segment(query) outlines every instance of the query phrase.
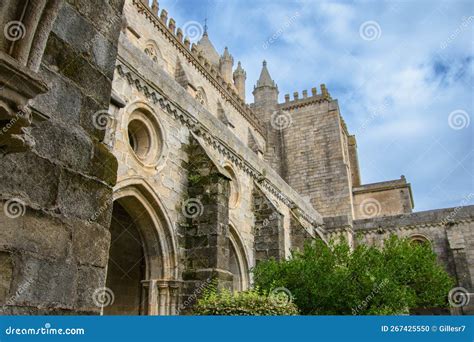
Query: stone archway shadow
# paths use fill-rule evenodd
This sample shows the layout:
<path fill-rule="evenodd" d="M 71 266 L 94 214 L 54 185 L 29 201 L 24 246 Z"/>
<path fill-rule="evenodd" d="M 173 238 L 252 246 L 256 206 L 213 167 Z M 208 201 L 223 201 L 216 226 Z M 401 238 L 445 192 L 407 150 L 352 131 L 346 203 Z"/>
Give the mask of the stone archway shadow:
<path fill-rule="evenodd" d="M 133 312 L 150 315 L 168 315 L 176 314 L 178 303 L 180 284 L 178 272 L 178 260 L 176 240 L 170 220 L 162 203 L 151 187 L 143 178 L 131 178 L 120 181 L 115 187 L 113 196 L 114 206 L 114 214 L 118 211 L 122 216 L 112 218 L 112 225 L 121 226 L 120 219 L 125 220 L 122 231 L 112 231 L 112 240 L 111 245 L 116 241 L 126 235 L 132 235 L 131 242 L 140 241 L 144 264 L 144 269 L 141 275 L 142 279 L 132 279 L 141 287 L 140 296 L 140 307 Z M 135 251 L 126 251 L 128 243 L 121 244 L 121 251 L 111 247 L 110 251 L 107 277 L 112 278 L 115 274 L 108 273 L 121 268 L 114 260 L 114 252 L 117 259 L 128 253 L 139 253 Z M 120 309 L 106 308 L 105 313 L 121 314 Z M 136 232 L 134 239 L 132 230 Z M 122 311 L 128 315 L 130 311 Z M 118 302 L 123 304 L 123 298 Z M 129 277 L 124 269 L 125 276 Z"/>

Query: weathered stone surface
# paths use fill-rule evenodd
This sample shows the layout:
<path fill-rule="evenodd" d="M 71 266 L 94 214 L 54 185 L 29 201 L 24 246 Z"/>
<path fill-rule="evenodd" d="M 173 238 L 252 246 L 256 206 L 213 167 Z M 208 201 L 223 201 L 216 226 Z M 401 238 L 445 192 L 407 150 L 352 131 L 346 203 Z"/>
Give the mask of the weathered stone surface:
<path fill-rule="evenodd" d="M 108 232 L 112 207 L 112 187 L 116 180 L 117 161 L 101 142 L 104 131 L 91 129 L 95 112 L 108 109 L 111 93 L 111 82 L 115 65 L 118 35 L 120 34 L 122 1 L 115 1 L 110 7 L 106 1 L 99 4 L 73 2 L 78 7 L 59 1 L 47 1 L 48 12 L 38 15 L 42 22 L 26 23 L 26 33 L 33 38 L 15 42 L 14 48 L 10 49 L 11 42 L 4 43 L 4 34 L 0 39 L 0 53 L 3 59 L 5 53 L 9 54 L 16 76 L 8 80 L 19 89 L 25 99 L 33 98 L 49 85 L 48 92 L 30 101 L 30 107 L 23 109 L 31 113 L 31 127 L 24 130 L 31 143 L 27 150 L 7 150 L 1 145 L 0 192 L 2 207 L 0 214 L 0 254 L 13 256 L 2 271 L 1 298 L 5 301 L 6 287 L 10 277 L 9 302 L 0 309 L 3 314 L 44 314 L 97 313 L 96 309 L 90 307 L 84 298 L 76 299 L 77 293 L 82 296 L 103 283 L 110 236 Z M 26 12 L 31 3 L 6 0 L 5 6 L 13 13 Z M 20 204 L 20 212 L 15 219 L 7 210 L 7 204 L 13 200 Z M 0 16 L 3 27 L 10 20 L 8 16 Z M 10 100 L 20 100 L 10 92 Z M 30 75 L 29 79 L 21 79 L 25 75 Z"/>
<path fill-rule="evenodd" d="M 67 170 L 63 170 L 61 176 L 61 180 L 59 188 L 59 194 L 57 200 L 58 209 L 65 215 L 80 218 L 86 220 L 91 220 L 96 217 L 95 221 L 106 226 L 110 223 L 110 210 L 100 210 L 109 203 L 111 195 L 111 189 L 105 186 L 97 180 L 87 178 L 71 172 Z"/>
<path fill-rule="evenodd" d="M 2 157 L 2 162 L 0 190 L 4 198 L 8 199 L 26 196 L 31 202 L 39 207 L 46 208 L 50 208 L 54 206 L 59 184 L 60 168 L 48 160 L 44 159 L 33 153 L 29 152 L 20 154 L 10 154 Z"/>
<path fill-rule="evenodd" d="M 67 262 L 63 260 L 55 261 L 40 259 L 24 254 L 15 257 L 15 279 L 12 285 L 11 293 L 15 294 L 14 305 L 53 308 L 72 309 L 76 297 L 77 269 L 75 264 Z"/>
<path fill-rule="evenodd" d="M 10 252 L 0 252 L 0 305 L 4 305 L 9 300 L 10 294 L 10 289 L 12 280 L 13 272 L 13 264 Z"/>
<path fill-rule="evenodd" d="M 99 314 L 101 308 L 97 305 L 98 301 L 97 291 L 100 291 L 105 285 L 105 275 L 104 268 L 88 266 L 78 266 L 77 283 L 77 287 L 75 307 L 79 312 L 85 312 Z"/>
<path fill-rule="evenodd" d="M 107 229 L 91 220 L 92 221 L 84 223 L 83 221 L 75 220 L 71 220 L 72 240 L 72 251 L 78 264 L 83 265 L 88 265 L 106 268 L 109 253 L 110 239 L 110 233 Z"/>

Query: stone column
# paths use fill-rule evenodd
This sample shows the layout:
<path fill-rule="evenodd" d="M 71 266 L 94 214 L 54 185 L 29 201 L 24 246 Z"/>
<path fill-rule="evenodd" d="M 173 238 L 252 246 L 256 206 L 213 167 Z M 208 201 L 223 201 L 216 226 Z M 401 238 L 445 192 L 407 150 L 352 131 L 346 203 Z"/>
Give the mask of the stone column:
<path fill-rule="evenodd" d="M 158 307 L 158 314 L 161 315 L 168 315 L 170 314 L 170 310 L 169 308 L 170 304 L 169 295 L 169 288 L 168 281 L 157 281 L 158 295 L 159 302 Z"/>
<path fill-rule="evenodd" d="M 284 225 L 283 216 L 261 190 L 256 185 L 253 192 L 253 208 L 255 219 L 255 236 L 254 241 L 256 264 L 260 261 L 272 258 L 279 260 L 283 259 L 285 255 L 284 242 Z"/>
<path fill-rule="evenodd" d="M 188 198 L 183 199 L 182 208 L 186 221 L 181 228 L 185 238 L 186 258 L 186 269 L 183 274 L 184 286 L 184 300 L 192 296 L 203 283 L 209 283 L 209 279 L 215 280 L 218 287 L 231 289 L 233 276 L 229 269 L 229 216 L 230 177 L 224 169 L 214 162 L 197 140 L 193 139 L 188 147 L 189 162 L 188 167 Z"/>
<path fill-rule="evenodd" d="M 151 280 L 143 280 L 142 283 L 143 287 L 145 288 L 147 292 L 147 296 L 143 299 L 146 300 L 146 304 L 147 308 L 146 313 L 148 315 L 157 315 L 159 314 L 158 309 L 158 298 L 157 281 L 153 279 L 149 279 Z"/>
<path fill-rule="evenodd" d="M 170 283 L 170 315 L 177 315 L 177 313 L 179 302 L 179 296 L 180 284 L 175 281 Z"/>
<path fill-rule="evenodd" d="M 292 212 L 290 219 L 290 234 L 291 250 L 302 250 L 306 242 L 314 239 L 297 218 L 295 213 Z"/>

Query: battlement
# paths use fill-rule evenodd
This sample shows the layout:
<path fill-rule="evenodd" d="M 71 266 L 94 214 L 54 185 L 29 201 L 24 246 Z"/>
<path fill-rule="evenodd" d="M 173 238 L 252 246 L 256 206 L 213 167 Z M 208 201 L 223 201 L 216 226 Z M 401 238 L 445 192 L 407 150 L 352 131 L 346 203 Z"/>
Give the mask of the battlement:
<path fill-rule="evenodd" d="M 139 13 L 143 15 L 152 22 L 155 27 L 180 51 L 193 66 L 197 68 L 202 75 L 211 82 L 220 93 L 227 100 L 239 111 L 260 134 L 264 134 L 263 126 L 259 119 L 238 93 L 233 84 L 227 82 L 221 74 L 220 70 L 214 67 L 211 62 L 206 59 L 201 50 L 197 44 L 191 44 L 191 39 L 183 34 L 183 29 L 176 27 L 176 21 L 172 18 L 168 18 L 168 13 L 164 8 L 159 15 L 159 1 L 153 0 L 151 7 L 148 5 L 148 1 L 144 0 L 133 0 L 133 5 L 137 7 Z"/>
<path fill-rule="evenodd" d="M 301 98 L 298 91 L 293 93 L 293 100 L 290 99 L 290 94 L 285 94 L 285 102 L 279 104 L 280 108 L 288 110 L 297 108 L 315 103 L 318 103 L 324 101 L 328 101 L 332 100 L 332 99 L 327 89 L 325 84 L 321 84 L 320 87 L 321 93 L 319 94 L 316 87 L 311 88 L 311 94 L 312 95 L 308 96 L 308 90 L 303 90 Z"/>

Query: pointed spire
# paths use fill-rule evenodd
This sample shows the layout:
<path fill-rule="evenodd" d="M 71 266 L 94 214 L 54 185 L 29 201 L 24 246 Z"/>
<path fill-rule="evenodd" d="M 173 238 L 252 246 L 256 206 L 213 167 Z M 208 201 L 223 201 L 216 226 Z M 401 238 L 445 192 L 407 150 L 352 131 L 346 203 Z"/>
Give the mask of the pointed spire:
<path fill-rule="evenodd" d="M 244 70 L 241 65 L 241 63 L 239 60 L 238 63 L 237 67 L 234 72 L 234 74 L 235 76 L 240 75 L 245 75 L 246 77 L 246 72 Z"/>
<path fill-rule="evenodd" d="M 209 19 L 205 18 L 204 23 L 204 31 L 203 35 L 207 35 L 206 36 L 208 35 L 207 30 L 208 30 L 207 21 Z"/>
<path fill-rule="evenodd" d="M 233 76 L 234 84 L 236 88 L 239 95 L 244 102 L 245 100 L 245 89 L 246 73 L 244 69 L 243 69 L 240 61 L 239 60 L 238 65 L 233 74 Z"/>
<path fill-rule="evenodd" d="M 270 87 L 276 87 L 275 82 L 273 81 L 267 68 L 267 62 L 264 60 L 259 80 L 257 82 L 257 87 L 269 86 Z"/>
<path fill-rule="evenodd" d="M 228 59 L 232 58 L 232 57 L 229 52 L 228 49 L 227 45 L 224 50 L 223 56 L 222 57 L 226 59 Z"/>
<path fill-rule="evenodd" d="M 203 56 L 217 68 L 219 67 L 220 56 L 219 55 L 209 38 L 208 34 L 207 33 L 207 24 L 206 26 L 206 30 L 203 35 L 202 37 L 197 44 L 202 50 Z"/>

